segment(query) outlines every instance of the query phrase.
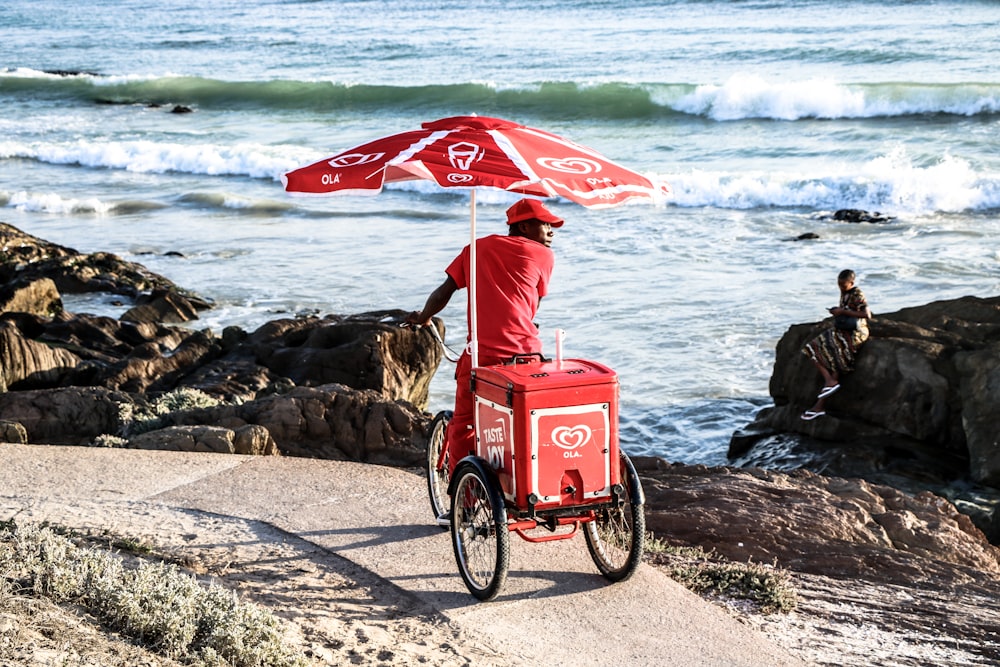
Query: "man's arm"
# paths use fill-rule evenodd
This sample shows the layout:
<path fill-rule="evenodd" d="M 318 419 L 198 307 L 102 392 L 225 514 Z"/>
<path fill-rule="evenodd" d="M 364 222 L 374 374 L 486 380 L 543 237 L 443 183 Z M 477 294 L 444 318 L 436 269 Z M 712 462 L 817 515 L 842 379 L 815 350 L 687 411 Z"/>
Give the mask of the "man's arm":
<path fill-rule="evenodd" d="M 453 294 L 458 288 L 451 276 L 447 276 L 445 281 L 434 290 L 429 296 L 422 310 L 411 312 L 406 318 L 406 323 L 422 326 L 429 324 L 431 318 L 445 308 L 448 304 Z"/>

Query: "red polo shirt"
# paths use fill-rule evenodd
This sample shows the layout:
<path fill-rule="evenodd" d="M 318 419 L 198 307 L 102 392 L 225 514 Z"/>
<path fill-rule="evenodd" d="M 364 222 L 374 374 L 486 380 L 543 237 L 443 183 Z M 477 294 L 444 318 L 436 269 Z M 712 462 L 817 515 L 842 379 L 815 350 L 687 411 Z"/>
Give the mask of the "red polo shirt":
<path fill-rule="evenodd" d="M 541 297 L 546 296 L 554 262 L 554 255 L 551 249 L 540 243 L 523 237 L 493 235 L 477 240 L 477 265 L 478 337 L 480 354 L 485 357 L 494 356 L 508 357 L 518 354 L 543 351 L 534 320 Z M 468 288 L 470 271 L 470 249 L 467 245 L 458 257 L 447 267 L 446 272 L 460 289 Z"/>

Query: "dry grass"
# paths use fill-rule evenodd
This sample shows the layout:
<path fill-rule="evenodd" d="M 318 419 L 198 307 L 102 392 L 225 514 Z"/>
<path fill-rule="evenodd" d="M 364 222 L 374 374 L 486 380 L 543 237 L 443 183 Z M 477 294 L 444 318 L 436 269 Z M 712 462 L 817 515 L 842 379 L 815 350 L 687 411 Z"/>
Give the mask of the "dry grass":
<path fill-rule="evenodd" d="M 647 561 L 664 571 L 672 578 L 694 592 L 704 596 L 717 596 L 728 599 L 746 600 L 754 604 L 761 613 L 767 614 L 792 611 L 797 605 L 797 597 L 788 573 L 776 567 L 754 562 L 740 563 L 729 561 L 696 547 L 676 547 L 668 545 L 651 534 L 647 540 Z"/>

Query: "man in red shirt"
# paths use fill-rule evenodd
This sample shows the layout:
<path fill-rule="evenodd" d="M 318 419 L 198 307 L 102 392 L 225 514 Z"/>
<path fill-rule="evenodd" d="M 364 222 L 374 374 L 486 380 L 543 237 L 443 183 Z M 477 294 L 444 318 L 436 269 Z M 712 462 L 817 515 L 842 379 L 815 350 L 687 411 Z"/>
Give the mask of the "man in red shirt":
<path fill-rule="evenodd" d="M 497 364 L 518 354 L 541 353 L 542 346 L 534 320 L 541 298 L 546 295 L 554 263 L 554 255 L 550 248 L 554 234 L 552 230 L 562 226 L 564 221 L 547 210 L 540 201 L 526 198 L 517 202 L 507 210 L 508 236 L 493 235 L 477 240 L 478 361 L 481 366 Z M 446 434 L 446 443 L 449 474 L 463 457 L 475 451 L 474 430 L 474 399 L 470 388 L 471 358 L 468 345 L 457 363 L 455 409 Z M 468 287 L 470 280 L 470 249 L 467 245 L 447 268 L 445 281 L 430 294 L 422 310 L 411 313 L 405 318 L 409 324 L 425 325 L 448 304 L 455 291 Z"/>

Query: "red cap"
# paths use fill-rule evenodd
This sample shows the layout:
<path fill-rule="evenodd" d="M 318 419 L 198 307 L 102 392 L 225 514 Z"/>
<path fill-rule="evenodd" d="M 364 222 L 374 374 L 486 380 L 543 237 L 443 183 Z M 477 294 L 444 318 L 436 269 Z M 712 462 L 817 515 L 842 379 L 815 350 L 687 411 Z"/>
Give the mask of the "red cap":
<path fill-rule="evenodd" d="M 507 209 L 507 224 L 510 225 L 521 221 L 530 220 L 538 220 L 545 223 L 549 223 L 553 227 L 557 228 L 563 226 L 564 220 L 551 213 L 540 201 L 534 199 L 526 198 L 520 200 Z"/>

